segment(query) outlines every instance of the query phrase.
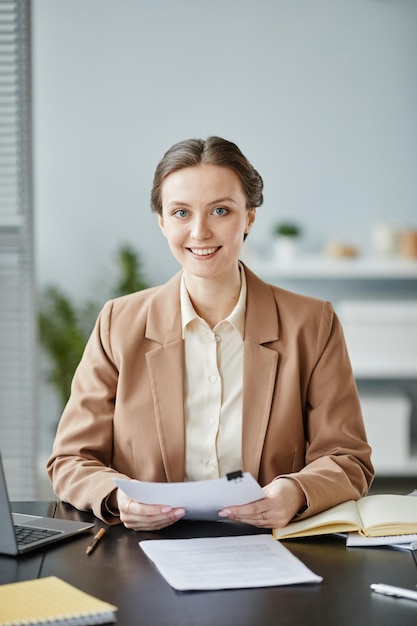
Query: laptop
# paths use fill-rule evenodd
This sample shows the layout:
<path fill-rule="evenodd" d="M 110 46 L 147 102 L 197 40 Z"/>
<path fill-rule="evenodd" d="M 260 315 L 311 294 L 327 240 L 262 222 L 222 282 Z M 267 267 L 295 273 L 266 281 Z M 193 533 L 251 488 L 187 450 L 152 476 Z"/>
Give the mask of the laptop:
<path fill-rule="evenodd" d="M 10 504 L 2 461 L 0 453 L 0 554 L 16 556 L 30 551 L 87 531 L 94 527 L 94 523 L 88 523 L 30 515 L 12 513 Z"/>

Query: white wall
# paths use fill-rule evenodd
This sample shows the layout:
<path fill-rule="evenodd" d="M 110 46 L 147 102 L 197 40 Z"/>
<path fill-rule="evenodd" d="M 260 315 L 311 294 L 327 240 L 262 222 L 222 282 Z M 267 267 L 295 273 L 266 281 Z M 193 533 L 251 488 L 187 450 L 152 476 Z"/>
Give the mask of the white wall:
<path fill-rule="evenodd" d="M 34 132 L 37 272 L 39 288 L 53 281 L 77 297 L 84 297 L 107 271 L 116 248 L 125 240 L 138 247 L 143 256 L 148 280 L 154 284 L 164 281 L 177 269 L 148 204 L 154 167 L 162 154 L 175 140 L 218 133 L 238 143 L 265 179 L 265 202 L 249 241 L 255 251 L 268 250 L 271 224 L 279 217 L 294 217 L 305 227 L 305 247 L 318 248 L 330 237 L 343 237 L 369 252 L 371 227 L 375 221 L 390 220 L 416 226 L 417 175 L 417 2 L 411 0 L 130 0 L 33 0 L 34 106 Z"/>

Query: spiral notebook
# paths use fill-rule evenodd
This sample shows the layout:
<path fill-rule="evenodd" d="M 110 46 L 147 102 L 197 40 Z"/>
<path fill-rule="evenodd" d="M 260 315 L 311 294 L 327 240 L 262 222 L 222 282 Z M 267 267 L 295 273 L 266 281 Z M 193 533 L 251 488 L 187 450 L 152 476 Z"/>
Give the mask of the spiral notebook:
<path fill-rule="evenodd" d="M 0 626 L 14 626 L 27 625 L 70 624 L 76 626 L 112 623 L 116 621 L 116 615 L 117 607 L 88 594 L 56 577 L 49 577 L 8 584 L 0 585 Z"/>

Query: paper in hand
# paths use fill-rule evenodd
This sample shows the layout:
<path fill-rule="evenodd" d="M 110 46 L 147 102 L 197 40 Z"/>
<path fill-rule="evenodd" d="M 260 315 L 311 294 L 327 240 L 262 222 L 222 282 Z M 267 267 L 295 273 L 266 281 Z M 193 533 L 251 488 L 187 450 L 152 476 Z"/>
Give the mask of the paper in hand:
<path fill-rule="evenodd" d="M 218 513 L 223 507 L 246 504 L 264 498 L 265 494 L 259 484 L 250 473 L 235 472 L 240 475 L 235 478 L 224 477 L 212 480 L 176 483 L 160 483 L 121 479 L 115 479 L 116 485 L 127 495 L 134 500 L 147 504 L 153 504 L 166 505 L 174 507 L 183 507 L 186 511 L 185 519 L 204 520 L 220 520 Z"/>

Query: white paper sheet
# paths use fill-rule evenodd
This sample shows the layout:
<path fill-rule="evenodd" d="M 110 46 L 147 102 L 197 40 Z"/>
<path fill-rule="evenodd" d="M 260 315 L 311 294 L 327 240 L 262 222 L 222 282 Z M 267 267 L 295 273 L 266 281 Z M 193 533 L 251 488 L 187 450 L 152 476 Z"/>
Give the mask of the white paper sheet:
<path fill-rule="evenodd" d="M 150 504 L 168 505 L 174 507 L 183 507 L 186 511 L 185 518 L 197 520 L 222 520 L 218 517 L 218 513 L 223 507 L 245 504 L 264 498 L 265 494 L 260 486 L 250 473 L 246 472 L 239 478 L 230 480 L 226 477 L 204 481 L 173 483 L 158 483 L 133 480 L 115 479 L 115 484 L 131 498 L 140 502 Z"/>
<path fill-rule="evenodd" d="M 412 549 L 410 545 L 414 542 L 417 542 L 417 534 L 395 535 L 386 536 L 368 537 L 363 536 L 356 532 L 349 532 L 346 541 L 346 547 L 358 547 L 381 546 L 394 546 L 397 544 L 402 545 L 406 549 Z"/>
<path fill-rule="evenodd" d="M 318 583 L 322 581 L 322 577 L 315 574 L 278 541 L 268 534 L 256 535 L 191 539 L 179 540 L 146 540 L 139 542 L 139 546 L 154 563 L 161 574 L 172 587 L 178 590 L 208 590 L 278 586 L 305 583 Z"/>

